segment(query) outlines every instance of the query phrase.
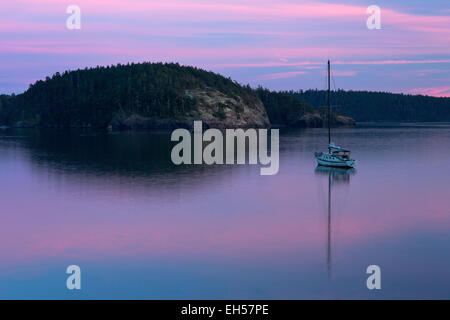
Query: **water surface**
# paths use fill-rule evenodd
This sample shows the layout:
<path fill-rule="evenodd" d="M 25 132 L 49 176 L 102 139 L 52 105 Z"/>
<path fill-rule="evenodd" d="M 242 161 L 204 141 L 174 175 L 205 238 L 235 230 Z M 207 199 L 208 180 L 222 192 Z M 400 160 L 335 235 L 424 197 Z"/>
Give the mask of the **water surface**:
<path fill-rule="evenodd" d="M 170 160 L 171 141 L 169 133 L 114 133 L 73 130 L 6 129 L 0 132 L 0 298 L 115 299 L 229 299 L 432 298 L 450 298 L 450 124 L 419 124 L 415 125 L 369 125 L 334 130 L 333 141 L 351 149 L 358 163 L 355 171 L 317 169 L 313 155 L 327 141 L 327 131 L 322 129 L 284 130 L 280 136 L 280 170 L 276 176 L 259 176 L 259 166 L 174 166 Z M 72 264 L 80 265 L 82 272 L 82 291 L 66 290 L 66 267 Z M 366 286 L 366 267 L 373 264 L 380 265 L 382 273 L 382 290 L 370 292 Z"/>

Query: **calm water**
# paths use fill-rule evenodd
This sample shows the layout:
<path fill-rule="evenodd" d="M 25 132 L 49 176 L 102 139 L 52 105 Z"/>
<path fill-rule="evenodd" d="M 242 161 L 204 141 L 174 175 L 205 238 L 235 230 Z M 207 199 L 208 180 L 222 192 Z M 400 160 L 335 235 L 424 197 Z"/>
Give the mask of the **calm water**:
<path fill-rule="evenodd" d="M 318 129 L 284 131 L 280 137 L 280 170 L 277 176 L 259 176 L 259 166 L 200 166 L 176 167 L 170 163 L 171 142 L 169 134 L 127 133 L 108 133 L 71 130 L 0 130 L 0 298 L 63 298 L 203 299 L 402 298 L 450 298 L 450 125 L 369 126 L 334 130 L 334 141 L 353 150 L 353 155 L 359 162 L 356 171 L 317 170 L 312 153 L 326 143 L 326 130 Z M 80 265 L 82 272 L 82 291 L 67 291 L 65 268 L 72 264 Z M 380 265 L 382 274 L 381 290 L 374 292 L 366 288 L 366 267 L 372 264 Z"/>

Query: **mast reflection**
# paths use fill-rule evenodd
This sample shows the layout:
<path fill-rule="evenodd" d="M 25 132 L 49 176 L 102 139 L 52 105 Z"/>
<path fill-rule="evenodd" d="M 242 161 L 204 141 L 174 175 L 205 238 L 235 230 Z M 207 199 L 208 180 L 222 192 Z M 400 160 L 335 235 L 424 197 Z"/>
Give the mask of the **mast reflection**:
<path fill-rule="evenodd" d="M 328 226 L 327 239 L 327 263 L 328 275 L 331 279 L 332 263 L 331 240 L 332 217 L 331 215 L 332 199 L 332 186 L 335 184 L 349 184 L 351 176 L 355 174 L 356 170 L 353 168 L 340 168 L 321 166 L 317 166 L 315 170 L 315 175 L 328 176 L 328 185 L 327 222 Z"/>

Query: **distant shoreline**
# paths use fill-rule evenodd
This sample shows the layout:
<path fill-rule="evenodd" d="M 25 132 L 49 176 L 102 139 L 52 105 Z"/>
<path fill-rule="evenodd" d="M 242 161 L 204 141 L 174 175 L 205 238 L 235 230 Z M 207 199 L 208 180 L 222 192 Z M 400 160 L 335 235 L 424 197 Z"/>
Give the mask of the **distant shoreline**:
<path fill-rule="evenodd" d="M 55 130 L 69 130 L 73 129 L 82 130 L 91 130 L 111 132 L 136 132 L 159 133 L 167 133 L 173 130 L 169 128 L 165 129 L 161 128 L 157 129 L 114 129 L 102 127 L 72 126 L 68 127 L 62 126 L 0 126 L 0 130 L 15 129 L 35 129 L 44 130 L 48 129 Z M 375 127 L 380 127 L 384 126 L 391 127 L 424 126 L 437 126 L 441 125 L 450 126 L 450 122 L 372 122 L 356 122 L 356 126 L 338 126 L 334 128 L 341 128 L 345 129 L 349 128 L 368 127 L 374 126 Z M 272 125 L 271 128 L 276 129 L 324 129 L 324 127 L 292 127 L 284 125 Z M 230 127 L 230 129 L 236 129 L 231 127 Z"/>
<path fill-rule="evenodd" d="M 365 122 L 361 121 L 357 121 L 355 126 L 363 125 L 361 126 L 368 125 L 405 125 L 424 124 L 446 124 L 450 125 L 450 121 L 423 121 L 425 122 L 417 121 L 401 121 L 397 122 L 391 121 L 369 121 Z"/>
<path fill-rule="evenodd" d="M 255 89 L 248 85 L 244 86 L 231 79 L 212 72 L 175 63 L 151 63 L 147 62 L 102 67 L 58 73 L 32 84 L 27 91 L 18 95 L 0 95 L 0 125 L 15 127 L 84 127 L 140 130 L 171 129 L 184 125 L 189 126 L 195 120 L 202 120 L 205 125 L 212 128 L 255 127 L 275 127 L 279 126 L 307 128 L 326 127 L 328 114 L 325 90 L 273 91 L 259 87 Z M 332 126 L 353 126 L 357 123 L 410 123 L 450 121 L 450 98 L 439 98 L 378 92 L 333 90 L 330 98 L 333 111 Z"/>

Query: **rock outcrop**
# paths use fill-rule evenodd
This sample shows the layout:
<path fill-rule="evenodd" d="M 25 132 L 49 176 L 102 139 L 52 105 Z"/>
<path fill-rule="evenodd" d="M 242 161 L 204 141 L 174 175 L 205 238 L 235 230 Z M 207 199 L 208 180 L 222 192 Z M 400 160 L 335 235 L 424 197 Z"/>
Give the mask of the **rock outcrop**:
<path fill-rule="evenodd" d="M 297 127 L 309 127 L 316 128 L 323 127 L 323 120 L 319 113 L 306 113 L 305 115 L 301 116 L 298 120 L 294 121 L 290 124 L 290 126 Z"/>
<path fill-rule="evenodd" d="M 289 124 L 290 127 L 319 128 L 327 126 L 327 115 L 322 115 L 318 112 L 314 113 L 307 113 L 292 121 Z M 334 114 L 331 121 L 331 125 L 337 127 L 350 127 L 355 126 L 355 122 L 352 118 L 338 114 Z"/>
<path fill-rule="evenodd" d="M 164 119 L 156 117 L 144 117 L 138 114 L 124 115 L 116 115 L 110 124 L 110 128 L 115 129 L 160 130 L 182 128 L 192 128 L 194 120 L 202 120 L 204 128 L 217 128 L 221 129 L 228 128 L 267 128 L 271 126 L 264 106 L 260 100 L 256 97 L 250 101 L 238 96 L 228 96 L 217 90 L 208 87 L 208 89 L 186 90 L 185 95 L 196 101 L 197 107 L 183 116 L 178 116 L 173 119 Z"/>
<path fill-rule="evenodd" d="M 350 117 L 341 115 L 336 115 L 334 118 L 333 125 L 340 126 L 348 127 L 352 127 L 355 126 L 356 123 L 354 119 Z"/>
<path fill-rule="evenodd" d="M 186 117 L 189 122 L 196 120 L 201 120 L 207 127 L 216 128 L 245 128 L 249 127 L 256 128 L 265 128 L 270 127 L 270 122 L 265 108 L 262 102 L 256 97 L 250 101 L 245 101 L 242 97 L 236 96 L 230 97 L 214 89 L 203 89 L 201 90 L 191 90 L 187 92 L 197 100 L 197 109 Z"/>

